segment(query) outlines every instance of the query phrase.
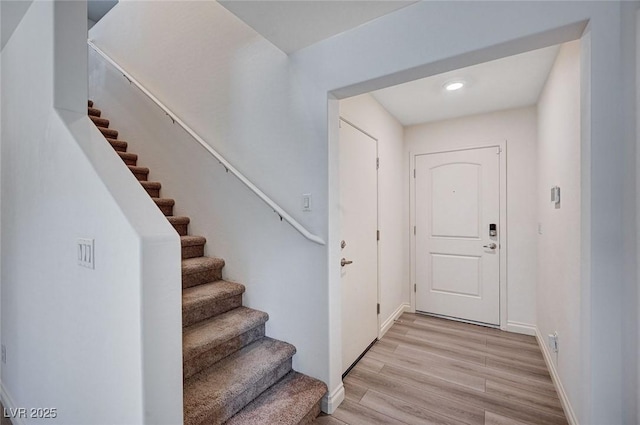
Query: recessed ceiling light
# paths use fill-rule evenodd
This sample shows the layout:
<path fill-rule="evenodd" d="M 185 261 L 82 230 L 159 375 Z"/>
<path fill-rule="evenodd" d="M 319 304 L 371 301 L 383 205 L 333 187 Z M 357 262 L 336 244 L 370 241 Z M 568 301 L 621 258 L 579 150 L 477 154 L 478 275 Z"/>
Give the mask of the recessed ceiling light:
<path fill-rule="evenodd" d="M 462 81 L 452 81 L 454 82 L 449 82 L 444 85 L 445 90 L 450 91 L 455 91 L 461 89 L 466 84 Z"/>

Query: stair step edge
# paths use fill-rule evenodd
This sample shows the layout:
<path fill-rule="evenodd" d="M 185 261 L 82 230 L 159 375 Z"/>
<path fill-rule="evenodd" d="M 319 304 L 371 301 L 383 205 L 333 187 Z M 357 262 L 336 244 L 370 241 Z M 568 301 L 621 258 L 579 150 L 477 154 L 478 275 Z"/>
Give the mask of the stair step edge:
<path fill-rule="evenodd" d="M 327 387 L 323 382 L 300 373 L 292 371 L 280 381 L 259 396 L 225 423 L 228 425 L 275 424 L 286 425 L 296 425 L 303 421 L 327 392 Z"/>
<path fill-rule="evenodd" d="M 194 309 L 202 306 L 214 300 L 220 300 L 244 294 L 245 290 L 244 285 L 238 283 L 220 280 L 188 288 L 183 289 L 182 302 L 183 310 Z"/>
<path fill-rule="evenodd" d="M 202 237 L 203 236 L 191 235 L 185 235 L 180 237 L 181 241 L 181 246 L 184 247 L 197 246 L 206 244 L 206 238 Z"/>
<path fill-rule="evenodd" d="M 245 307 L 240 307 L 233 310 L 203 321 L 197 323 L 183 330 L 183 359 L 186 361 L 191 359 L 253 329 L 264 324 L 268 319 L 268 314 L 263 312 Z"/>
<path fill-rule="evenodd" d="M 200 272 L 212 268 L 223 268 L 225 263 L 223 259 L 214 257 L 196 257 L 182 260 L 182 276 Z"/>

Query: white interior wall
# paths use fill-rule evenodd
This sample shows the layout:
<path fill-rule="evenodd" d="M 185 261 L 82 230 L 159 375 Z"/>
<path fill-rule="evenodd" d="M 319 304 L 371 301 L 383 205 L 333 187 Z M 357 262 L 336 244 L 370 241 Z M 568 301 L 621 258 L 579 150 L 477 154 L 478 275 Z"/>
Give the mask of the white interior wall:
<path fill-rule="evenodd" d="M 260 188 L 314 233 L 326 203 L 318 181 L 307 183 L 325 161 L 312 155 L 304 96 L 297 87 L 296 76 L 291 72 L 286 56 L 216 2 L 120 2 L 92 28 L 90 36 L 98 46 L 135 77 Z M 245 284 L 244 305 L 268 312 L 267 335 L 295 345 L 294 369 L 327 381 L 327 327 L 326 260 L 325 247 L 305 239 L 206 153 L 197 143 L 121 75 L 95 55 L 90 54 L 90 95 L 123 139 L 130 143 L 130 151 L 139 154 L 139 164 L 151 168 L 149 179 L 162 181 L 162 196 L 176 199 L 175 214 L 190 216 L 190 233 L 207 237 L 206 254 L 225 258 L 224 278 Z M 312 213 L 302 213 L 302 193 L 312 193 Z"/>
<path fill-rule="evenodd" d="M 621 287 L 626 271 L 615 258 L 622 259 L 623 228 L 631 223 L 617 219 L 624 208 L 621 186 L 626 176 L 635 176 L 635 169 L 625 169 L 624 152 L 629 140 L 621 131 L 622 116 L 609 111 L 630 106 L 620 102 L 623 86 L 616 77 L 624 65 L 619 46 L 623 25 L 619 2 L 466 2 L 421 2 L 299 51 L 288 58 L 254 38 L 236 44 L 245 36 L 213 21 L 203 33 L 192 15 L 177 14 L 163 19 L 161 13 L 148 36 L 133 18 L 121 13 L 112 23 L 117 32 L 96 42 L 129 66 L 134 65 L 134 75 L 153 84 L 149 87 L 199 131 L 219 146 L 222 151 L 288 209 L 299 208 L 300 193 L 313 192 L 317 210 L 302 221 L 329 240 L 325 254 L 306 252 L 303 257 L 315 266 L 299 286 L 323 308 L 312 310 L 318 335 L 329 338 L 315 358 L 337 401 L 340 387 L 339 340 L 340 281 L 339 268 L 339 224 L 337 220 L 336 172 L 338 113 L 336 97 L 352 96 L 398 83 L 578 38 L 588 22 L 590 80 L 582 109 L 589 112 L 588 134 L 583 134 L 583 161 L 592 173 L 583 191 L 598 193 L 598 202 L 583 202 L 583 212 L 590 220 L 583 228 L 588 273 L 581 275 L 590 295 L 582 301 L 590 307 L 586 318 L 590 339 L 582 354 L 590 368 L 584 369 L 581 384 L 584 389 L 585 421 L 620 420 L 628 407 L 621 394 L 622 370 L 636 361 L 621 356 L 621 338 L 636 336 L 611 331 L 622 323 L 621 300 L 624 295 Z M 218 66 L 211 67 L 207 44 L 224 56 L 212 55 Z M 186 49 L 181 33 L 196 41 Z M 307 250 L 302 243 L 292 240 L 296 250 Z M 163 34 L 168 34 L 176 40 L 162 41 Z M 148 20 L 154 20 L 154 10 L 149 10 Z M 250 102 L 257 97 L 273 101 Z M 153 53 L 156 44 L 164 54 Z"/>
<path fill-rule="evenodd" d="M 149 423 L 181 423 L 182 416 L 180 244 L 177 235 L 142 189 L 86 115 L 86 5 L 81 2 L 34 2 L 2 51 L 2 178 L 1 197 L 2 271 L 2 343 L 7 349 L 7 363 L 2 369 L 2 401 L 6 407 L 56 407 L 56 418 L 47 420 L 51 423 L 114 424 Z M 76 237 L 95 239 L 95 270 L 77 266 Z M 12 418 L 14 425 L 42 422 L 42 418 Z M 43 39 L 54 40 L 49 43 L 32 42 Z"/>
<path fill-rule="evenodd" d="M 367 132 L 378 140 L 378 154 L 380 161 L 380 167 L 378 171 L 378 220 L 381 237 L 379 244 L 379 280 L 381 310 L 380 317 L 381 330 L 385 331 L 393 322 L 394 316 L 408 308 L 410 300 L 408 271 L 409 263 L 407 223 L 408 217 L 404 212 L 403 203 L 405 199 L 402 188 L 406 179 L 406 174 L 403 168 L 403 149 L 404 131 L 403 126 L 370 95 L 365 94 L 340 101 L 340 116 Z"/>
<path fill-rule="evenodd" d="M 574 411 L 580 412 L 581 334 L 581 311 L 580 307 L 581 291 L 581 221 L 580 106 L 580 43 L 576 41 L 562 45 L 541 95 L 538 107 L 539 142 L 538 147 L 538 179 L 537 210 L 542 231 L 538 239 L 537 325 L 543 337 L 557 331 L 560 351 L 552 357 Z M 561 189 L 560 209 L 550 201 L 550 188 L 558 185 Z"/>
<path fill-rule="evenodd" d="M 536 233 L 536 141 L 537 135 L 535 107 L 527 107 L 410 126 L 405 129 L 405 152 L 403 162 L 405 175 L 409 177 L 411 168 L 410 154 L 433 151 L 439 151 L 507 142 L 507 239 L 507 321 L 508 329 L 515 332 L 530 333 L 534 329 L 536 318 L 536 261 L 537 255 L 535 243 Z M 403 193 L 405 193 L 405 211 L 408 216 L 409 200 L 409 178 L 403 180 Z"/>

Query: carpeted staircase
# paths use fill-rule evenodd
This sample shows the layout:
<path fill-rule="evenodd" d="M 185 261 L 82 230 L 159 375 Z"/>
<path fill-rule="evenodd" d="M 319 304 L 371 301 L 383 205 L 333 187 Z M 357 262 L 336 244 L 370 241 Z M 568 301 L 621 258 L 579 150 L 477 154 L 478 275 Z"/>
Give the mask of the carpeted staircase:
<path fill-rule="evenodd" d="M 308 424 L 320 413 L 320 401 L 327 389 L 324 383 L 292 370 L 292 357 L 296 351 L 294 346 L 265 336 L 266 313 L 242 306 L 243 285 L 222 280 L 223 259 L 204 256 L 205 237 L 188 235 L 189 217 L 173 216 L 174 200 L 160 197 L 161 183 L 148 180 L 149 168 L 137 166 L 137 154 L 127 153 L 127 143 L 118 139 L 118 131 L 109 128 L 109 121 L 101 117 L 101 111 L 93 107 L 93 102 L 89 101 L 88 115 L 180 235 L 182 251 L 182 289 L 184 404 L 184 421 L 185 425 L 242 424 Z"/>

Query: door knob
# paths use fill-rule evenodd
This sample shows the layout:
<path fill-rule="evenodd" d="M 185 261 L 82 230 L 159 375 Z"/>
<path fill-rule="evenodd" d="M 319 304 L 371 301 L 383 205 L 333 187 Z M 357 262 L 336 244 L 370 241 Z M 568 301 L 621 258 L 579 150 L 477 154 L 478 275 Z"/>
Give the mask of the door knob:
<path fill-rule="evenodd" d="M 340 263 L 343 268 L 346 265 L 352 264 L 354 262 L 350 260 L 346 260 L 345 258 L 342 258 Z"/>
<path fill-rule="evenodd" d="M 495 243 L 491 243 L 487 245 L 483 245 L 484 248 L 488 248 L 494 250 L 498 247 L 497 246 Z"/>

